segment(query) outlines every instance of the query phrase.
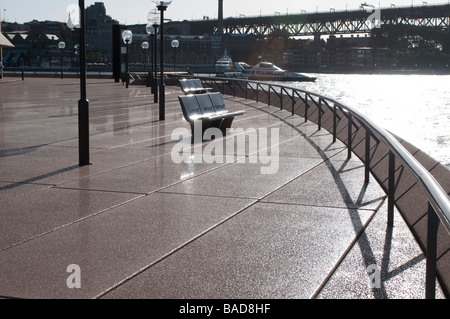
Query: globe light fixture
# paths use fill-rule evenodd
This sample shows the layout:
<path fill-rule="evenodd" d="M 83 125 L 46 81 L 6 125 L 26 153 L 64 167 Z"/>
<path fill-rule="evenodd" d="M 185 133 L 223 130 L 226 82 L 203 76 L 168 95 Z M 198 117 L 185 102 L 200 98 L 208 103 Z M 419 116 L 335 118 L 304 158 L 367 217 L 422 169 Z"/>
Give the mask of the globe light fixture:
<path fill-rule="evenodd" d="M 128 30 L 126 30 L 122 32 L 122 38 L 124 42 L 126 45 L 126 88 L 130 87 L 129 86 L 129 45 L 130 43 L 131 45 L 133 36 L 132 31 Z"/>
<path fill-rule="evenodd" d="M 151 35 L 154 34 L 155 30 L 155 29 L 151 23 L 150 23 L 146 25 L 146 30 L 147 34 Z"/>
<path fill-rule="evenodd" d="M 132 31 L 128 30 L 126 30 L 122 32 L 122 38 L 124 42 L 124 43 L 129 44 L 133 43 L 132 42 L 133 35 Z"/>
<path fill-rule="evenodd" d="M 163 6 L 168 7 L 172 2 L 172 0 L 152 0 L 155 5 L 158 6 Z"/>

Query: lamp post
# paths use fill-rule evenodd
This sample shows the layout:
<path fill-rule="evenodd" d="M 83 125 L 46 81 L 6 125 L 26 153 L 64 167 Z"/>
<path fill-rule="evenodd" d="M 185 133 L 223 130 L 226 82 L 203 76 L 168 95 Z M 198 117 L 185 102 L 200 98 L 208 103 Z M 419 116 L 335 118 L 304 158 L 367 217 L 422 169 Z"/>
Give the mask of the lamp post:
<path fill-rule="evenodd" d="M 87 98 L 87 84 L 86 77 L 87 79 L 86 54 L 86 25 L 85 0 L 79 0 L 80 14 L 80 87 L 79 116 L 79 134 L 80 162 L 80 166 L 90 165 L 89 146 L 89 102 Z"/>
<path fill-rule="evenodd" d="M 160 23 L 160 80 L 159 93 L 160 97 L 159 102 L 159 121 L 165 120 L 165 96 L 164 73 L 164 12 L 167 8 L 172 2 L 172 0 L 152 0 L 155 4 L 160 12 L 161 16 Z"/>
<path fill-rule="evenodd" d="M 174 48 L 174 72 L 176 72 L 176 50 L 179 46 L 179 41 L 175 39 L 171 43 L 172 48 Z"/>
<path fill-rule="evenodd" d="M 87 100 L 86 79 L 86 29 L 85 0 L 79 0 L 78 8 L 74 5 L 70 5 L 67 9 L 69 14 L 67 24 L 69 28 L 80 28 L 80 42 L 79 46 L 80 58 L 80 99 L 78 102 L 78 120 L 79 142 L 79 166 L 90 165 L 89 142 L 89 101 Z"/>
<path fill-rule="evenodd" d="M 131 31 L 129 30 L 125 30 L 122 34 L 122 38 L 124 42 L 126 45 L 126 88 L 130 87 L 129 86 L 129 44 L 131 44 L 133 35 Z"/>
<path fill-rule="evenodd" d="M 66 46 L 65 42 L 62 41 L 58 43 L 58 47 L 60 50 L 61 69 L 61 79 L 63 79 L 63 48 L 64 50 Z"/>

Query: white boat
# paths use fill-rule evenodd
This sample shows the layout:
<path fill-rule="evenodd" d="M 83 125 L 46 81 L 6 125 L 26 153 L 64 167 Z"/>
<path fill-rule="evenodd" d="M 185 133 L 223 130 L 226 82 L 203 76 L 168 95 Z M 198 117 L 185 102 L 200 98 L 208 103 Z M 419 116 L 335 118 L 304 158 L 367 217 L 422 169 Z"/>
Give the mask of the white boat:
<path fill-rule="evenodd" d="M 217 75 L 218 74 L 223 74 L 227 72 L 230 72 L 233 68 L 234 67 L 233 62 L 231 58 L 225 55 L 225 56 L 218 60 L 215 65 Z"/>
<path fill-rule="evenodd" d="M 235 62 L 234 65 L 234 72 L 239 72 L 241 76 L 249 79 L 250 80 L 280 81 L 302 81 L 313 82 L 317 79 L 314 77 L 309 77 L 305 75 L 299 73 L 286 71 L 276 66 L 270 62 L 259 62 L 256 66 L 251 66 L 244 62 Z"/>

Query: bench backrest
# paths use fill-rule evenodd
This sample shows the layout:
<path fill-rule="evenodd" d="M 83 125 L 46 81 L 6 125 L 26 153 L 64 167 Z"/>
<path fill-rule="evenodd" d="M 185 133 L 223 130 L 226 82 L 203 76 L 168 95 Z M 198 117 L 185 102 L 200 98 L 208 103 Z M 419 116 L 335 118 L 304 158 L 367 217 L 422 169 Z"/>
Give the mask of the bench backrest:
<path fill-rule="evenodd" d="M 221 94 L 218 92 L 214 93 L 212 93 L 208 94 L 210 99 L 211 99 L 213 106 L 216 112 L 222 112 L 227 111 L 225 105 L 224 101 Z"/>
<path fill-rule="evenodd" d="M 213 105 L 212 101 L 209 96 L 209 94 L 197 94 L 195 96 L 198 102 L 198 104 L 203 114 L 206 115 L 204 114 L 216 113 L 216 111 Z"/>
<path fill-rule="evenodd" d="M 192 117 L 195 116 L 199 116 L 203 115 L 203 114 L 200 108 L 197 100 L 195 95 L 187 95 L 185 96 L 179 96 L 179 100 L 182 107 L 183 113 L 185 117 L 187 120 Z"/>
<path fill-rule="evenodd" d="M 190 89 L 197 89 L 197 87 L 194 80 L 192 79 L 187 79 L 188 84 Z"/>
<path fill-rule="evenodd" d="M 180 80 L 179 80 L 181 87 L 183 91 L 188 93 L 193 89 L 197 89 L 196 85 L 192 79 L 182 79 Z"/>
<path fill-rule="evenodd" d="M 199 89 L 203 88 L 203 86 L 200 79 L 193 79 L 192 82 L 196 89 L 197 88 L 201 88 Z"/>
<path fill-rule="evenodd" d="M 181 87 L 183 91 L 187 89 L 189 89 L 188 83 L 186 79 L 183 79 L 179 80 Z"/>

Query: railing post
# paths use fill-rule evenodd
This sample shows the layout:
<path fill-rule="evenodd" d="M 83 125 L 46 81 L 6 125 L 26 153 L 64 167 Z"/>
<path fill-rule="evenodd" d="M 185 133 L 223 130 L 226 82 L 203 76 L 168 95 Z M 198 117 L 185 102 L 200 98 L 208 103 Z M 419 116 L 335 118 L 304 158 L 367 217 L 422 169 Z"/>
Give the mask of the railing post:
<path fill-rule="evenodd" d="M 236 82 L 237 81 L 233 80 L 233 97 L 236 97 Z"/>
<path fill-rule="evenodd" d="M 259 84 L 257 84 L 256 87 L 256 102 L 259 102 Z"/>
<path fill-rule="evenodd" d="M 307 122 L 308 118 L 308 96 L 309 95 L 305 94 L 305 122 Z"/>
<path fill-rule="evenodd" d="M 295 91 L 293 88 L 292 93 L 292 115 L 294 115 L 295 107 Z"/>
<path fill-rule="evenodd" d="M 434 209 L 430 203 L 428 203 L 428 221 L 427 240 L 426 263 L 426 294 L 425 299 L 435 299 L 436 295 L 436 275 L 437 253 L 437 235 L 439 224 L 439 219 Z"/>
<path fill-rule="evenodd" d="M 337 107 L 335 103 L 334 102 L 333 109 L 333 142 L 334 144 L 337 140 Z"/>
<path fill-rule="evenodd" d="M 319 112 L 318 117 L 318 129 L 320 132 L 322 125 L 322 98 L 319 98 L 319 102 L 318 111 Z"/>
<path fill-rule="evenodd" d="M 352 115 L 349 111 L 348 114 L 348 154 L 347 158 L 350 159 L 352 156 Z"/>
<path fill-rule="evenodd" d="M 390 149 L 389 154 L 389 160 L 388 193 L 388 226 L 393 228 L 394 224 L 394 212 L 395 190 L 395 155 Z"/>
<path fill-rule="evenodd" d="M 268 89 L 268 106 L 272 105 L 271 104 L 271 87 L 269 84 Z"/>
<path fill-rule="evenodd" d="M 370 173 L 370 145 L 371 131 L 367 128 L 366 128 L 365 147 L 365 184 L 367 184 L 369 183 Z"/>
<path fill-rule="evenodd" d="M 249 83 L 245 82 L 245 98 L 247 101 L 248 97 L 248 84 Z"/>
<path fill-rule="evenodd" d="M 281 94 L 280 97 L 280 110 L 283 110 L 283 89 L 281 89 L 280 94 Z"/>

